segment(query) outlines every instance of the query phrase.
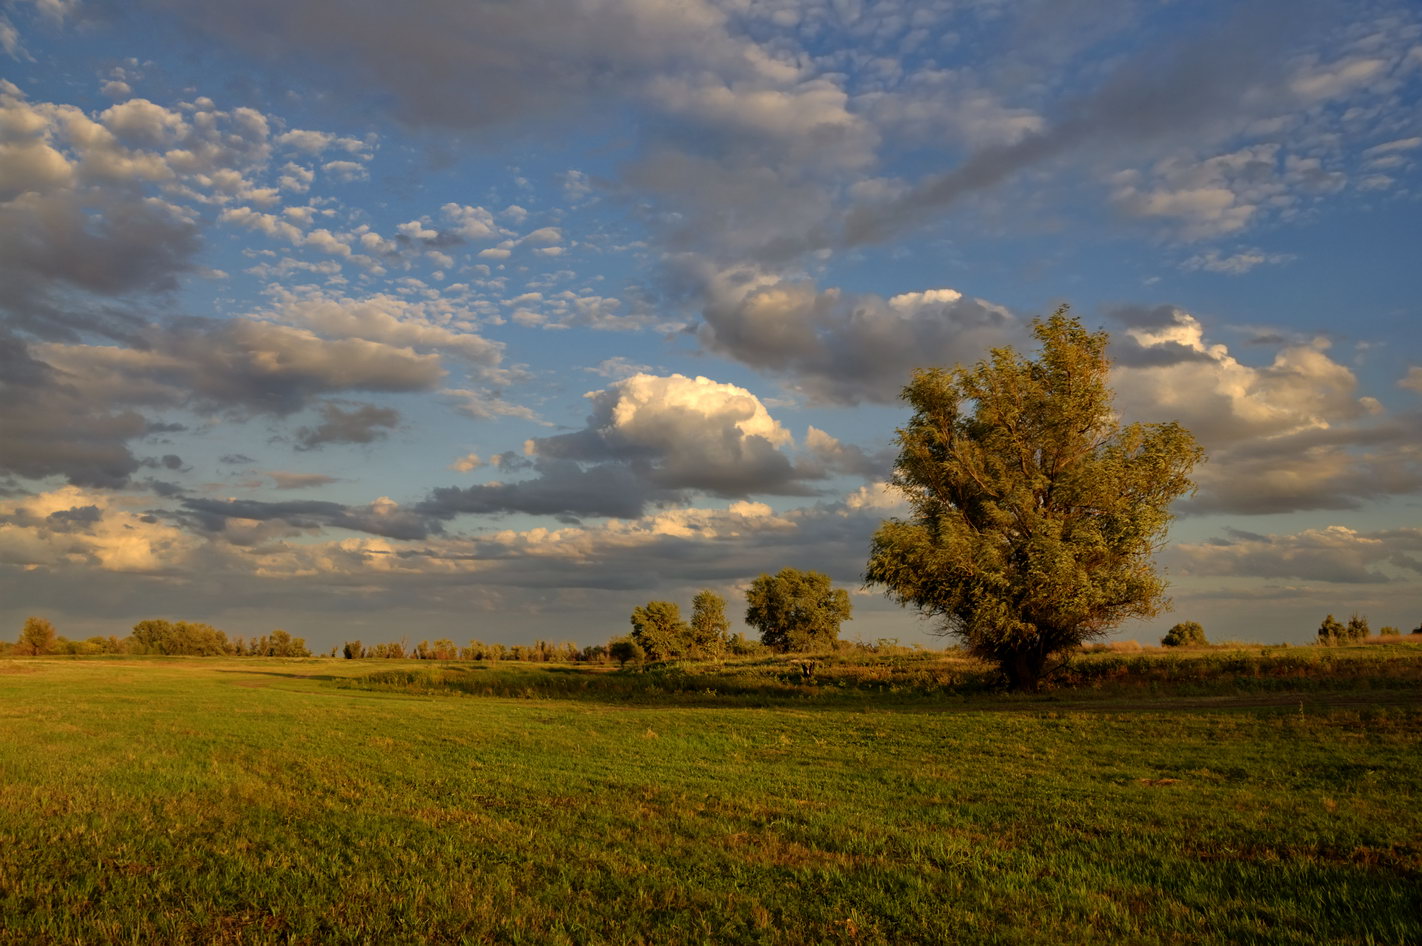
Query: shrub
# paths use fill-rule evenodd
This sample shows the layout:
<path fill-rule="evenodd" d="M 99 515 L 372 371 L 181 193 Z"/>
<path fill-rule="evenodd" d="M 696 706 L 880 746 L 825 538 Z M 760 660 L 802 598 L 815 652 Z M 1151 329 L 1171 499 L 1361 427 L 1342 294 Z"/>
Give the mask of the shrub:
<path fill-rule="evenodd" d="M 621 637 L 615 639 L 608 644 L 607 651 L 610 657 L 623 666 L 630 662 L 639 662 L 645 658 L 645 651 L 636 641 L 629 637 Z"/>
<path fill-rule="evenodd" d="M 1161 641 L 1162 646 L 1170 647 L 1185 646 L 1203 646 L 1208 644 L 1203 628 L 1198 622 L 1189 621 L 1178 623 L 1171 627 Z"/>
<path fill-rule="evenodd" d="M 1349 641 L 1359 641 L 1366 640 L 1370 634 L 1370 628 L 1366 617 L 1359 615 L 1355 612 L 1350 618 L 1346 626 L 1345 633 Z"/>
<path fill-rule="evenodd" d="M 1343 624 L 1335 619 L 1332 614 L 1328 614 L 1320 626 L 1317 633 L 1318 643 L 1328 645 L 1340 643 L 1344 640 L 1346 632 Z"/>

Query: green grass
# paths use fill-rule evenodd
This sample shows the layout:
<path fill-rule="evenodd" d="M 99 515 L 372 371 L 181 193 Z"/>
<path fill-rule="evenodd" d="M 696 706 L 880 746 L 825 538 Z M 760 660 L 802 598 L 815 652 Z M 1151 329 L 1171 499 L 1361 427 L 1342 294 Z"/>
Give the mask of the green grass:
<path fill-rule="evenodd" d="M 1107 668 L 1082 689 L 1029 698 L 1000 696 L 942 654 L 878 660 L 763 661 L 628 673 L 540 667 L 423 667 L 411 662 L 248 659 L 0 660 L 0 943 L 702 943 L 1176 942 L 1407 943 L 1422 939 L 1422 717 L 1417 698 L 1415 649 L 1301 650 L 1312 663 L 1280 669 L 1275 653 L 1174 655 L 1215 665 L 1126 667 L 1111 662 L 1167 658 L 1103 653 L 1080 658 Z"/>

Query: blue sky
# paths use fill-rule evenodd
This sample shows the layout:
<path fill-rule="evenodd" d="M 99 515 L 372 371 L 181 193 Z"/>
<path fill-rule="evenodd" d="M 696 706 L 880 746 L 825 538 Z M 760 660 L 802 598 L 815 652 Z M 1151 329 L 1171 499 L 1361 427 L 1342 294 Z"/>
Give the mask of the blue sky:
<path fill-rule="evenodd" d="M 1126 419 L 1186 423 L 1211 454 L 1158 559 L 1171 578 L 1175 611 L 1116 633 L 1151 642 L 1174 620 L 1201 620 L 1212 638 L 1304 642 L 1328 611 L 1410 629 L 1422 620 L 1422 312 L 1422 14 L 1413 3 L 886 2 L 568 0 L 511 4 L 440 0 L 354 5 L 327 0 L 255 0 L 221 6 L 178 0 L 9 0 L 0 9 L 0 621 L 45 614 L 68 636 L 119 633 L 146 616 L 205 620 L 239 635 L 283 627 L 324 648 L 346 639 L 607 640 L 637 604 L 714 587 L 737 605 L 751 578 L 787 565 L 824 570 L 857 593 L 849 637 L 931 641 L 931 627 L 858 585 L 872 530 L 901 507 L 886 489 L 900 388 L 915 367 L 974 362 L 995 345 L 1025 345 L 1031 320 L 1062 303 L 1112 335 L 1118 408 Z"/>

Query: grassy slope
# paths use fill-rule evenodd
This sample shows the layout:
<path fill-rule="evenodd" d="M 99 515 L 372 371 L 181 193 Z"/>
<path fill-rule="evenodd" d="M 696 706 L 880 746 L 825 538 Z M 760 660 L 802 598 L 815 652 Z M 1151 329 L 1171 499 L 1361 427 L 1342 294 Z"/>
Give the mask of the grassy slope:
<path fill-rule="evenodd" d="M 930 700 L 793 700 L 757 706 L 709 697 L 700 705 L 589 698 L 524 700 L 339 688 L 321 677 L 370 673 L 382 665 L 317 660 L 0 660 L 0 943 L 89 942 L 1122 942 L 1418 942 L 1422 936 L 1422 716 L 1413 700 L 1374 709 L 1331 707 L 1310 695 L 1281 709 L 1224 709 L 1200 704 L 1153 712 L 1064 699 L 1008 705 L 991 695 L 944 707 Z"/>

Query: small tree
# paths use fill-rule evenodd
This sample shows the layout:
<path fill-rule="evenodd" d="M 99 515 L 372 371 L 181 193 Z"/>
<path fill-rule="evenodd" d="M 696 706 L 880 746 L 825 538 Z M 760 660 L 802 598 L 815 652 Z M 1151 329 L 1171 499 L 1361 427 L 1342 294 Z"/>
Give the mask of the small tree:
<path fill-rule="evenodd" d="M 990 360 L 971 368 L 917 371 L 901 395 L 915 410 L 907 426 L 897 431 L 900 450 L 892 480 L 910 502 L 910 517 L 885 521 L 872 540 L 865 582 L 884 586 L 887 595 L 943 622 L 944 630 L 962 639 L 974 654 L 997 663 L 1012 688 L 1035 690 L 1049 669 L 1048 661 L 1106 633 L 1126 618 L 1153 616 L 1169 604 L 1151 559 L 1168 529 L 1170 503 L 1193 488 L 1189 473 L 1204 456 L 1190 432 L 1175 423 L 1121 426 L 1112 408 L 1106 333 L 1090 333 L 1062 307 L 1051 318 L 1033 324 L 1042 351 L 1037 361 L 1023 358 L 1010 348 L 994 349 Z"/>
<path fill-rule="evenodd" d="M 341 651 L 345 659 L 361 659 L 366 656 L 364 648 L 360 640 L 346 641 Z"/>
<path fill-rule="evenodd" d="M 833 588 L 829 577 L 822 573 L 786 567 L 773 576 L 761 574 L 751 585 L 747 592 L 746 624 L 759 630 L 763 645 L 781 652 L 798 652 L 821 649 L 837 641 L 841 622 L 851 619 L 852 608 L 848 593 L 843 589 Z"/>
<path fill-rule="evenodd" d="M 690 630 L 681 618 L 679 606 L 675 602 L 652 601 L 645 605 L 634 608 L 630 619 L 632 627 L 632 638 L 652 660 L 664 660 L 683 655 L 688 650 Z"/>
<path fill-rule="evenodd" d="M 714 591 L 705 588 L 694 597 L 689 637 L 692 651 L 698 656 L 719 656 L 724 652 L 729 632 L 729 622 L 725 613 L 725 599 Z"/>
<path fill-rule="evenodd" d="M 14 652 L 19 655 L 30 656 L 39 656 L 50 652 L 56 646 L 57 636 L 54 626 L 48 619 L 31 616 L 26 619 L 19 636 Z"/>
<path fill-rule="evenodd" d="M 1365 641 L 1369 637 L 1371 632 L 1366 616 L 1361 616 L 1355 612 L 1350 618 L 1346 626 L 1345 633 L 1348 640 L 1355 642 Z"/>
<path fill-rule="evenodd" d="M 1340 643 L 1346 639 L 1346 630 L 1343 624 L 1335 619 L 1331 613 L 1325 617 L 1318 630 L 1317 637 L 1320 644 L 1330 645 Z"/>
<path fill-rule="evenodd" d="M 630 637 L 619 637 L 609 643 L 607 649 L 609 656 L 623 666 L 630 662 L 639 662 L 645 658 L 645 653 L 642 647 Z"/>
<path fill-rule="evenodd" d="M 1176 624 L 1169 629 L 1161 642 L 1163 646 L 1169 647 L 1186 646 L 1203 646 L 1208 644 L 1203 628 L 1198 622 L 1189 621 Z"/>

